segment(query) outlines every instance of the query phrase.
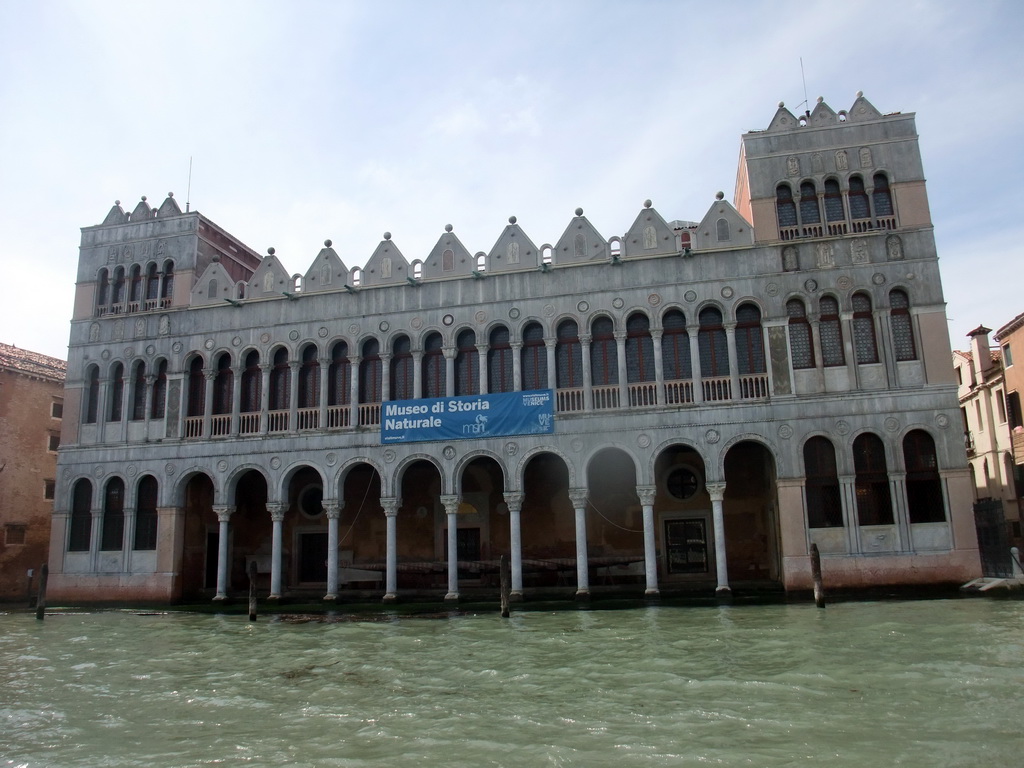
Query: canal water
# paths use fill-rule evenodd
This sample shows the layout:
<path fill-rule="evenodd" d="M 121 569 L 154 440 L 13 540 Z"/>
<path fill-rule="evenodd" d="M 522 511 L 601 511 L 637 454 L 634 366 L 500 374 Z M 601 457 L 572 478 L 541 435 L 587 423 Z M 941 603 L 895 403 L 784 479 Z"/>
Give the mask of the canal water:
<path fill-rule="evenodd" d="M 612 611 L 521 612 L 504 621 L 496 613 L 306 622 L 265 617 L 253 624 L 243 616 L 107 612 L 50 614 L 43 623 L 23 611 L 0 615 L 0 765 L 36 768 L 139 766 L 150 768 L 206 766 L 697 766 L 1019 766 L 1024 744 L 1024 601 L 963 599 L 910 602 L 850 602 L 817 609 L 812 605 L 654 607 Z"/>

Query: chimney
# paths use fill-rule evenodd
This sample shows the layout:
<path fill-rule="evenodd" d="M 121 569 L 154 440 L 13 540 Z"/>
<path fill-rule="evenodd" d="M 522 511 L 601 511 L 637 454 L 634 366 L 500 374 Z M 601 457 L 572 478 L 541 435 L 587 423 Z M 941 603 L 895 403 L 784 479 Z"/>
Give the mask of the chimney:
<path fill-rule="evenodd" d="M 973 377 L 977 385 L 984 383 L 987 375 L 993 367 L 989 338 L 990 329 L 981 325 L 967 334 L 971 341 L 972 365 Z"/>

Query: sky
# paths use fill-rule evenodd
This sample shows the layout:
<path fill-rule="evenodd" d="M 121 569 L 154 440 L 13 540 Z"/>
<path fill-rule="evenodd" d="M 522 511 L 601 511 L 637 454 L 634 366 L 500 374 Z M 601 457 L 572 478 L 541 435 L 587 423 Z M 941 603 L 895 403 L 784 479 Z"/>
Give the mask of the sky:
<path fill-rule="evenodd" d="M 666 219 L 701 220 L 720 190 L 732 201 L 741 133 L 766 128 L 781 100 L 796 113 L 820 96 L 835 110 L 850 108 L 859 90 L 882 112 L 916 112 L 953 347 L 967 349 L 966 333 L 982 323 L 995 330 L 1024 310 L 1019 273 L 1024 265 L 1024 168 L 1024 4 L 1018 0 L 827 2 L 562 1 L 266 2 L 260 0 L 157 3 L 82 0 L 0 1 L 0 341 L 57 357 L 66 357 L 81 227 L 100 223 L 116 199 L 130 211 L 144 194 L 157 206 L 170 191 L 262 254 L 272 245 L 289 272 L 304 272 L 328 237 L 348 267 L 363 266 L 387 230 L 407 259 L 424 258 L 449 223 L 470 252 L 489 251 L 512 214 L 535 243 L 556 242 L 578 206 L 605 237 L 626 232 L 647 198 Z"/>

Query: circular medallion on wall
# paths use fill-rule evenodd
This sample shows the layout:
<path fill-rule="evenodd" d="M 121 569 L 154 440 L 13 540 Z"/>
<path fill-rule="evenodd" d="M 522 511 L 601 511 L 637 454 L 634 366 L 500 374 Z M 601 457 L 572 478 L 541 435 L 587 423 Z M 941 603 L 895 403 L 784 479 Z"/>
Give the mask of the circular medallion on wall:
<path fill-rule="evenodd" d="M 326 327 L 320 327 L 318 330 L 318 336 L 321 338 L 326 338 L 329 334 L 329 329 Z"/>
<path fill-rule="evenodd" d="M 838 289 L 843 291 L 847 291 L 853 286 L 853 281 L 851 277 L 843 275 L 839 277 L 836 284 Z"/>
<path fill-rule="evenodd" d="M 449 460 L 453 459 L 456 454 L 456 449 L 452 446 L 444 446 L 443 453 L 444 457 Z"/>
<path fill-rule="evenodd" d="M 850 432 L 851 428 L 848 422 L 840 420 L 842 421 L 836 421 L 835 430 L 839 435 L 845 435 Z"/>
<path fill-rule="evenodd" d="M 233 337 L 231 342 L 232 346 L 237 347 L 241 345 L 242 341 L 241 337 L 237 336 L 236 336 L 234 337 Z"/>
<path fill-rule="evenodd" d="M 328 453 L 325 457 L 325 461 L 328 466 L 333 466 L 337 463 L 337 458 L 336 454 L 332 453 Z"/>
<path fill-rule="evenodd" d="M 360 326 L 354 323 L 349 326 L 349 333 L 351 337 L 356 337 L 360 334 L 361 330 Z"/>
<path fill-rule="evenodd" d="M 214 347 L 215 342 L 214 341 L 211 337 L 211 339 L 207 339 L 204 343 L 204 348 L 207 350 L 212 350 Z"/>
<path fill-rule="evenodd" d="M 93 473 L 96 478 L 101 478 L 104 474 L 105 471 L 103 465 L 96 465 L 94 468 Z"/>
<path fill-rule="evenodd" d="M 180 354 L 183 348 L 183 344 L 179 341 L 177 341 L 172 344 L 172 352 L 176 354 Z"/>
<path fill-rule="evenodd" d="M 71 475 L 71 472 L 69 468 L 65 468 L 63 471 L 62 475 L 65 480 L 69 479 Z"/>
<path fill-rule="evenodd" d="M 270 466 L 273 470 L 277 470 L 281 468 L 282 463 L 280 458 L 275 456 L 271 458 L 270 462 Z"/>
<path fill-rule="evenodd" d="M 653 293 L 648 296 L 648 302 L 650 306 L 654 307 L 659 306 L 662 302 L 662 298 L 660 294 L 657 293 Z"/>
<path fill-rule="evenodd" d="M 578 311 L 582 313 L 589 311 L 590 306 L 587 301 L 580 301 L 577 305 Z"/>
<path fill-rule="evenodd" d="M 872 277 L 872 282 L 876 285 L 883 285 L 886 281 L 885 276 L 881 273 L 875 273 Z"/>
<path fill-rule="evenodd" d="M 133 477 L 137 474 L 138 470 L 137 466 L 133 464 L 129 464 L 126 470 L 128 476 Z"/>
<path fill-rule="evenodd" d="M 454 316 L 450 314 L 447 314 L 442 317 L 442 323 L 446 326 L 450 326 L 454 324 L 455 320 Z"/>
<path fill-rule="evenodd" d="M 805 290 L 810 293 L 812 293 L 816 291 L 818 287 L 817 281 L 813 279 L 807 279 L 804 284 Z"/>
<path fill-rule="evenodd" d="M 384 320 L 379 323 L 378 327 L 381 332 L 385 332 L 389 331 L 390 327 L 390 322 Z"/>
<path fill-rule="evenodd" d="M 909 280 L 913 281 L 912 280 L 916 279 L 916 275 L 913 273 L 908 273 L 905 275 L 905 279 Z"/>
<path fill-rule="evenodd" d="M 792 427 L 787 424 L 782 424 L 778 429 L 778 434 L 780 438 L 784 439 L 788 439 L 792 437 L 794 431 Z"/>
<path fill-rule="evenodd" d="M 698 491 L 700 487 L 700 480 L 694 471 L 688 467 L 680 466 L 671 470 L 665 480 L 666 488 L 670 495 L 679 500 L 686 500 L 692 498 Z"/>
<path fill-rule="evenodd" d="M 151 356 L 155 354 L 156 350 L 155 346 L 153 345 L 148 345 L 146 348 L 146 354 Z"/>
<path fill-rule="evenodd" d="M 689 290 L 684 293 L 684 298 L 686 302 L 692 303 L 697 300 L 697 295 L 695 291 Z"/>
<path fill-rule="evenodd" d="M 734 294 L 733 288 L 729 286 L 726 286 L 721 289 L 721 296 L 726 299 L 732 298 Z"/>
<path fill-rule="evenodd" d="M 553 305 L 549 304 L 544 306 L 543 313 L 545 317 L 552 317 L 555 313 L 555 309 Z"/>
<path fill-rule="evenodd" d="M 266 344 L 270 342 L 271 338 L 271 333 L 264 332 L 260 337 L 261 343 Z"/>
<path fill-rule="evenodd" d="M 519 447 L 516 442 L 509 442 L 505 444 L 505 451 L 507 455 L 512 456 L 518 455 Z"/>
<path fill-rule="evenodd" d="M 583 446 L 583 441 L 579 438 L 574 438 L 570 444 L 573 451 L 578 453 L 582 450 Z"/>
<path fill-rule="evenodd" d="M 720 441 L 721 436 L 718 430 L 713 429 L 709 429 L 705 434 L 705 441 L 710 444 L 714 444 Z"/>
<path fill-rule="evenodd" d="M 765 291 L 766 295 L 774 297 L 779 293 L 779 288 L 778 284 L 773 282 L 774 283 L 768 283 L 765 287 Z"/>
<path fill-rule="evenodd" d="M 289 333 L 289 339 L 292 341 L 296 341 L 299 337 L 299 332 L 296 330 L 291 330 Z"/>
<path fill-rule="evenodd" d="M 384 451 L 383 456 L 385 463 L 391 464 L 396 460 L 397 456 L 396 452 L 392 449 L 388 449 Z"/>
<path fill-rule="evenodd" d="M 616 309 L 622 309 L 624 305 L 624 299 L 616 297 L 618 298 L 613 299 L 612 306 Z"/>
<path fill-rule="evenodd" d="M 478 310 L 474 316 L 477 323 L 481 324 L 485 322 L 487 318 L 486 312 L 482 310 Z"/>
<path fill-rule="evenodd" d="M 422 327 L 423 323 L 422 318 L 416 317 L 411 320 L 410 324 L 413 329 L 418 330 Z"/>
<path fill-rule="evenodd" d="M 900 427 L 900 423 L 898 419 L 894 417 L 889 417 L 884 420 L 884 425 L 887 431 L 896 432 Z"/>
<path fill-rule="evenodd" d="M 508 314 L 509 318 L 514 320 L 518 319 L 521 315 L 520 309 L 514 307 L 508 310 Z"/>
<path fill-rule="evenodd" d="M 217 468 L 219 472 L 225 472 L 228 466 L 227 460 L 220 460 L 217 464 Z"/>
<path fill-rule="evenodd" d="M 129 347 L 124 350 L 124 357 L 129 360 L 135 356 L 135 350 L 131 347 Z"/>
<path fill-rule="evenodd" d="M 644 434 L 640 434 L 637 438 L 637 444 L 640 448 L 647 449 L 651 444 L 651 439 L 648 435 Z"/>
<path fill-rule="evenodd" d="M 935 418 L 936 425 L 942 429 L 945 429 L 949 427 L 950 421 L 949 417 L 945 414 L 938 414 Z"/>
<path fill-rule="evenodd" d="M 110 351 L 105 349 L 101 353 L 101 358 L 104 360 L 109 360 L 111 356 L 111 355 Z"/>
<path fill-rule="evenodd" d="M 173 463 L 169 463 L 165 465 L 165 473 L 169 476 L 175 475 L 176 468 Z"/>

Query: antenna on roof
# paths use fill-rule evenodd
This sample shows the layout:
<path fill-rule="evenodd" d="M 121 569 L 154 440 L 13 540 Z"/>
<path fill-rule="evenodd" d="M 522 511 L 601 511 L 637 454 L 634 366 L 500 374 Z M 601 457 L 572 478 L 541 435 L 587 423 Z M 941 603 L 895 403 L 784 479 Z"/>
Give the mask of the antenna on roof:
<path fill-rule="evenodd" d="M 188 182 L 187 186 L 186 201 L 186 212 L 190 211 L 190 189 L 191 185 L 192 165 L 192 156 L 190 156 L 189 165 Z"/>
<path fill-rule="evenodd" d="M 806 82 L 802 57 L 799 58 L 800 64 L 802 81 L 804 94 L 805 98 L 803 103 L 801 104 L 805 106 L 805 110 L 809 115 L 809 99 L 808 101 Z"/>

